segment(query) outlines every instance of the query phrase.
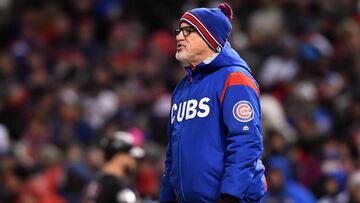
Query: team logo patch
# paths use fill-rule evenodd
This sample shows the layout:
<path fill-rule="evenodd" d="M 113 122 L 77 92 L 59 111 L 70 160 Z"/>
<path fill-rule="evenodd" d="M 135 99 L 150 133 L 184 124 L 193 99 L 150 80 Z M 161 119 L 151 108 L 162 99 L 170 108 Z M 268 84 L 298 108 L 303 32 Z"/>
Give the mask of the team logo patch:
<path fill-rule="evenodd" d="M 233 108 L 233 114 L 236 119 L 241 122 L 247 122 L 252 120 L 254 116 L 253 108 L 250 102 L 246 101 L 247 100 L 243 100 L 236 103 Z"/>

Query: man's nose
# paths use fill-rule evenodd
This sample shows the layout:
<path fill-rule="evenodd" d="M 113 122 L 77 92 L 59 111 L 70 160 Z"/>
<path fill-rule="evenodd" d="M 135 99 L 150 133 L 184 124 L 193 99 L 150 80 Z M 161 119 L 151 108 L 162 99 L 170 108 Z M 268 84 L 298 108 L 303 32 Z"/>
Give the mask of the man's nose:
<path fill-rule="evenodd" d="M 180 41 L 180 40 L 184 39 L 184 36 L 182 31 L 180 31 L 176 36 L 176 41 Z"/>

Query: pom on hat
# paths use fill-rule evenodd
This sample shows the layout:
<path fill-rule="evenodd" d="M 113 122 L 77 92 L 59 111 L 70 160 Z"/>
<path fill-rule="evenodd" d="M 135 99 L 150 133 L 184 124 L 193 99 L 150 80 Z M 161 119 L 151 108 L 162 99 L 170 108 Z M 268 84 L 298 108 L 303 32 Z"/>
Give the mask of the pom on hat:
<path fill-rule="evenodd" d="M 233 19 L 233 13 L 232 9 L 230 5 L 226 3 L 223 3 L 219 5 L 218 8 L 227 16 L 230 21 Z"/>

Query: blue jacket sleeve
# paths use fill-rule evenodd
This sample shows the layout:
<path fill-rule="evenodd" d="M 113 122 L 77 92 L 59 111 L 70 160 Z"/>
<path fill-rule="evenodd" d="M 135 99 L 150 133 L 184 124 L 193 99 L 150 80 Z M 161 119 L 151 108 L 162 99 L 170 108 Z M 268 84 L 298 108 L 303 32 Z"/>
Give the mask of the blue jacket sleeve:
<path fill-rule="evenodd" d="M 227 82 L 224 87 L 222 100 L 223 120 L 226 132 L 224 140 L 225 144 L 225 170 L 221 182 L 220 193 L 225 194 L 229 194 L 247 202 L 259 202 L 266 190 L 266 181 L 264 175 L 264 167 L 261 162 L 261 157 L 263 149 L 261 126 L 261 116 L 258 87 L 253 79 L 242 73 L 237 73 L 229 76 Z"/>
<path fill-rule="evenodd" d="M 161 178 L 160 197 L 159 202 L 161 203 L 168 202 L 176 200 L 176 196 L 175 196 L 173 188 L 170 183 L 170 176 L 172 164 L 172 158 L 171 141 L 171 137 L 170 135 L 168 136 L 169 140 L 167 147 L 166 153 L 165 168 L 164 173 Z M 168 127 L 168 134 L 170 134 L 169 131 L 170 131 L 170 127 Z"/>

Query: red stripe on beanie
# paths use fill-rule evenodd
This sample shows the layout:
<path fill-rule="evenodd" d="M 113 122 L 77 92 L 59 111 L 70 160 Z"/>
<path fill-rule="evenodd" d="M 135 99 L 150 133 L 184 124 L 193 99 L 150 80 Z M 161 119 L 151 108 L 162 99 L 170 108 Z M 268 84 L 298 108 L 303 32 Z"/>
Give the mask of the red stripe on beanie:
<path fill-rule="evenodd" d="M 217 50 L 213 47 L 213 46 L 207 39 L 195 24 L 188 19 L 186 18 L 181 18 L 180 21 L 181 22 L 185 21 L 186 22 L 193 26 L 195 29 L 196 27 L 196 29 L 204 40 L 210 47 L 212 49 L 215 51 Z"/>
<path fill-rule="evenodd" d="M 190 12 L 188 13 L 192 14 L 200 23 L 201 21 L 201 23 L 211 35 L 215 40 L 217 43 L 218 41 L 218 45 L 220 44 L 221 47 L 223 47 L 223 42 L 222 44 L 221 40 L 218 39 L 216 35 L 212 34 L 212 32 L 210 32 L 210 30 L 206 24 L 196 13 Z"/>
<path fill-rule="evenodd" d="M 186 20 L 190 22 L 202 35 L 210 46 L 211 48 L 218 52 L 222 48 L 221 43 L 217 42 L 215 39 L 214 35 L 211 34 L 202 24 L 199 20 L 188 12 L 186 12 L 182 17 L 180 21 Z"/>

